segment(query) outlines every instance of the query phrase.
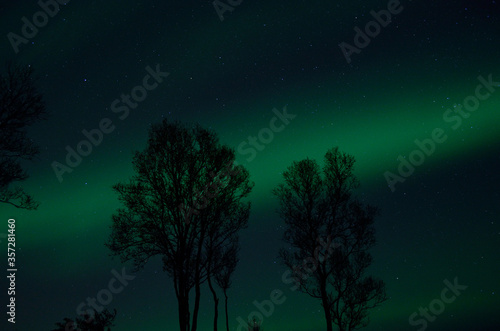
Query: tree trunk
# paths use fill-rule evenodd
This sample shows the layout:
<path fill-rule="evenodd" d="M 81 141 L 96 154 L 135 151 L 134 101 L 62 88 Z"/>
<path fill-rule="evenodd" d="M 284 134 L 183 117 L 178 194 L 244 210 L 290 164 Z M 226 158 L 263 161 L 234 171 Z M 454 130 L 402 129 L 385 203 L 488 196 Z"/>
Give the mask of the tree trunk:
<path fill-rule="evenodd" d="M 197 251 L 195 266 L 195 300 L 193 312 L 192 325 L 191 331 L 197 331 L 197 319 L 199 311 L 201 293 L 200 286 L 201 262 L 202 250 L 203 244 L 205 240 L 205 227 L 202 227 L 200 234 L 200 240 L 198 244 Z"/>
<path fill-rule="evenodd" d="M 201 292 L 200 289 L 200 284 L 199 273 L 197 272 L 198 275 L 195 278 L 195 301 L 193 313 L 193 318 L 191 331 L 196 331 L 197 329 L 197 318 L 199 310 Z"/>
<path fill-rule="evenodd" d="M 188 297 L 185 296 L 185 291 L 181 289 L 181 293 L 178 298 L 178 305 L 179 319 L 180 331 L 189 331 L 189 301 Z"/>
<path fill-rule="evenodd" d="M 224 288 L 225 304 L 225 314 L 226 326 L 226 330 L 229 331 L 228 313 L 228 302 L 227 289 Z"/>
<path fill-rule="evenodd" d="M 195 293 L 193 313 L 193 323 L 190 331 L 195 331 L 198 327 L 198 313 L 200 310 L 200 300 L 201 292 L 200 288 L 201 276 L 201 266 L 202 254 L 203 245 L 205 241 L 205 237 L 206 225 L 202 225 L 200 232 L 200 238 L 198 243 L 196 255 L 195 270 L 194 269 L 195 274 L 194 278 L 195 286 Z M 205 218 L 199 221 L 207 221 Z M 207 224 L 208 222 L 204 223 Z"/>
<path fill-rule="evenodd" d="M 326 288 L 326 282 L 322 281 L 320 286 L 321 286 L 322 301 L 322 305 L 324 309 L 326 322 L 327 324 L 327 331 L 333 331 L 332 320 L 330 308 L 330 303 L 329 305 L 328 298 Z"/>
<path fill-rule="evenodd" d="M 207 276 L 207 281 L 211 292 L 213 296 L 214 302 L 214 331 L 217 331 L 218 310 L 218 304 L 219 300 L 217 296 L 217 294 L 212 284 L 210 275 Z"/>

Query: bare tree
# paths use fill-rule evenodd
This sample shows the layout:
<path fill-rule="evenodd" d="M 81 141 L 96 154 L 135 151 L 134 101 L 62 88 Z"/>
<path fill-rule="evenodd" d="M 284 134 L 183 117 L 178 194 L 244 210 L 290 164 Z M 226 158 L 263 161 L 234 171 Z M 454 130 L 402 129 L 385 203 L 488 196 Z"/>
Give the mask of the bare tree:
<path fill-rule="evenodd" d="M 244 227 L 246 227 L 246 223 L 249 215 L 241 217 L 235 222 L 228 222 L 223 219 L 217 218 L 212 221 L 207 230 L 207 239 L 205 243 L 205 248 L 207 264 L 206 272 L 207 282 L 214 301 L 214 320 L 213 325 L 214 331 L 218 330 L 218 307 L 219 299 L 216 290 L 213 285 L 213 279 L 223 290 L 225 298 L 226 326 L 228 328 L 227 303 L 227 291 L 230 286 L 230 278 L 236 267 L 238 260 L 237 256 L 239 247 L 238 231 Z"/>
<path fill-rule="evenodd" d="M 10 204 L 16 207 L 31 210 L 36 209 L 39 204 L 20 187 L 12 187 L 13 183 L 22 181 L 28 178 L 28 174 L 21 166 L 21 160 L 31 160 L 38 154 L 39 149 L 27 135 L 27 127 L 41 120 L 46 119 L 47 114 L 41 95 L 37 92 L 31 66 L 23 67 L 8 65 L 6 74 L 0 75 L 0 202 Z"/>
<path fill-rule="evenodd" d="M 352 196 L 352 191 L 359 186 L 353 171 L 355 161 L 352 156 L 339 152 L 338 148 L 332 148 L 326 153 L 324 166 L 321 170 L 316 161 L 308 159 L 293 163 L 283 174 L 284 182 L 272 191 L 278 197 L 280 204 L 280 214 L 286 224 L 284 239 L 290 247 L 281 250 L 280 254 L 285 264 L 293 270 L 292 277 L 298 289 L 314 298 L 321 300 L 325 316 L 328 331 L 332 330 L 333 323 L 342 331 L 352 330 L 368 325 L 368 310 L 387 300 L 383 281 L 363 276 L 372 259 L 368 251 L 375 243 L 375 235 L 373 221 L 378 212 L 377 208 L 363 204 Z"/>
<path fill-rule="evenodd" d="M 200 287 L 210 274 L 207 270 L 210 252 L 206 248 L 213 246 L 209 241 L 211 233 L 217 231 L 224 234 L 234 233 L 247 225 L 249 214 L 250 204 L 241 201 L 252 191 L 248 171 L 242 166 L 234 166 L 234 150 L 219 144 L 217 136 L 212 132 L 197 126 L 189 129 L 179 123 L 170 123 L 165 120 L 160 124 L 152 126 L 146 149 L 142 152 L 136 152 L 133 163 L 136 174 L 128 183 L 121 183 L 113 186 L 123 205 L 113 216 L 112 232 L 107 245 L 115 255 L 119 255 L 123 261 L 133 260 L 136 271 L 143 267 L 152 256 L 161 255 L 164 269 L 173 280 L 179 309 L 179 323 L 181 331 L 196 331 L 201 294 Z M 196 292 L 192 318 L 190 309 L 189 298 L 192 288 Z"/>
<path fill-rule="evenodd" d="M 111 312 L 106 309 L 99 313 L 93 308 L 93 317 L 88 314 L 81 317 L 77 317 L 75 321 L 69 318 L 64 318 L 64 321 L 56 323 L 57 328 L 51 331 L 110 331 L 112 326 L 114 326 L 113 322 L 116 316 L 116 309 Z"/>
<path fill-rule="evenodd" d="M 230 246 L 226 247 L 223 253 L 221 258 L 222 264 L 215 275 L 215 279 L 217 284 L 223 291 L 224 296 L 225 300 L 225 317 L 226 331 L 229 331 L 228 303 L 228 297 L 227 290 L 231 287 L 232 283 L 231 278 L 234 271 L 238 262 L 238 252 L 239 248 L 238 243 L 238 238 L 236 238 L 231 242 Z"/>
<path fill-rule="evenodd" d="M 208 255 L 207 272 L 207 279 L 208 285 L 213 297 L 214 303 L 214 321 L 213 323 L 214 331 L 217 331 L 218 327 L 218 306 L 219 300 L 216 289 L 213 285 L 212 279 L 214 279 L 216 284 L 223 290 L 224 298 L 225 319 L 226 329 L 229 330 L 228 305 L 228 297 L 227 292 L 231 285 L 231 276 L 235 269 L 238 262 L 239 240 L 236 234 L 232 230 L 229 236 L 224 236 L 218 230 L 209 236 L 209 244 L 207 248 Z"/>
<path fill-rule="evenodd" d="M 263 331 L 263 329 L 260 324 L 260 322 L 257 322 L 254 316 L 253 320 L 248 322 L 248 331 Z"/>

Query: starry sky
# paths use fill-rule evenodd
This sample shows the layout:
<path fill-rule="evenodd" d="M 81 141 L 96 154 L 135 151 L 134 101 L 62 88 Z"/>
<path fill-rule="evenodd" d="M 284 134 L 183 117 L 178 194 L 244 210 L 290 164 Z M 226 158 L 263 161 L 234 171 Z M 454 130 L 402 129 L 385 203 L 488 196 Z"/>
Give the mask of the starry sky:
<path fill-rule="evenodd" d="M 42 149 L 37 159 L 24 165 L 31 177 L 21 184 L 41 202 L 37 211 L 20 210 L 8 205 L 0 205 L 0 241 L 6 251 L 7 219 L 16 219 L 17 309 L 15 328 L 2 313 L 1 330 L 49 330 L 65 317 L 75 317 L 78 305 L 107 287 L 115 271 L 136 275 L 105 307 L 118 310 L 114 330 L 178 330 L 177 307 L 171 279 L 162 270 L 161 259 L 152 260 L 140 273 L 132 274 L 131 266 L 111 257 L 104 243 L 110 233 L 111 215 L 120 206 L 111 186 L 132 176 L 132 152 L 144 149 L 149 126 L 166 118 L 213 129 L 223 143 L 235 148 L 237 161 L 248 169 L 255 186 L 248 199 L 253 203 L 248 228 L 241 232 L 240 260 L 228 295 L 231 331 L 256 308 L 252 302 L 267 300 L 275 290 L 281 290 L 286 298 L 263 323 L 264 331 L 313 331 L 326 329 L 320 302 L 293 290 L 281 280 L 286 268 L 278 259 L 284 223 L 277 215 L 278 202 L 270 192 L 281 180 L 281 172 L 293 162 L 309 157 L 322 162 L 325 151 L 335 146 L 356 157 L 356 174 L 362 184 L 356 193 L 363 202 L 377 205 L 382 212 L 375 222 L 378 243 L 372 250 L 374 261 L 368 272 L 386 282 L 389 300 L 371 312 L 368 330 L 419 330 L 426 322 L 428 330 L 494 330 L 499 324 L 500 221 L 499 217 L 500 113 L 500 33 L 498 1 L 401 1 L 398 6 L 394 1 L 242 1 L 220 17 L 211 1 L 70 1 L 56 12 L 23 42 L 11 42 L 14 33 L 22 38 L 23 16 L 30 22 L 42 9 L 36 1 L 0 2 L 0 58 L 4 72 L 7 60 L 34 67 L 50 118 L 30 127 L 29 134 Z M 83 132 L 98 128 L 103 120 L 114 127 L 79 163 L 57 178 L 53 163 L 66 164 L 67 148 L 75 149 L 86 138 Z M 251 152 L 248 137 L 259 135 L 284 108 L 291 117 L 282 129 Z M 418 313 L 421 308 L 439 309 L 442 290 L 456 280 L 463 290 L 430 321 Z M 157 69 L 167 73 L 146 82 L 153 87 L 125 112 L 122 96 L 143 85 L 145 75 Z M 203 289 L 199 331 L 212 329 L 212 300 L 207 288 Z M 389 7 L 396 13 L 385 27 L 372 23 L 373 14 Z M 409 160 L 419 164 L 408 177 L 400 174 Z M 424 155 L 417 144 L 434 139 L 432 151 Z M 5 308 L 7 281 L 2 276 L 2 304 Z M 368 43 L 357 33 L 371 27 Z M 350 45 L 348 57 L 339 45 Z M 401 181 L 388 182 L 388 173 Z"/>

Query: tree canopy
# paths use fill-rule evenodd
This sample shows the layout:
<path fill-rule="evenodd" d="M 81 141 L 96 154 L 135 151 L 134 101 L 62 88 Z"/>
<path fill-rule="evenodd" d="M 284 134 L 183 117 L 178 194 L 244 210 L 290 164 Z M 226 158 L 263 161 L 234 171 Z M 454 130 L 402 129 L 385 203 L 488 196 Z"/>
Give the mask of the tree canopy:
<path fill-rule="evenodd" d="M 13 183 L 23 181 L 28 178 L 28 174 L 23 168 L 21 162 L 25 160 L 31 160 L 38 154 L 39 149 L 27 134 L 27 127 L 48 117 L 41 95 L 36 89 L 33 74 L 33 70 L 30 66 L 24 67 L 8 65 L 6 73 L 0 76 L 0 202 L 10 204 L 16 207 L 31 210 L 36 209 L 39 203 L 34 200 L 33 196 L 25 192 L 21 186 L 13 187 Z"/>
<path fill-rule="evenodd" d="M 378 305 L 386 300 L 384 282 L 363 274 L 372 261 L 372 257 L 367 251 L 375 244 L 374 219 L 378 212 L 377 208 L 362 203 L 352 195 L 359 184 L 353 172 L 355 161 L 353 157 L 334 148 L 327 151 L 322 169 L 314 160 L 307 159 L 295 162 L 283 172 L 284 183 L 279 184 L 273 191 L 280 203 L 279 212 L 286 225 L 284 240 L 289 245 L 280 252 L 283 261 L 290 269 L 291 282 L 296 284 L 296 288 L 321 301 L 325 315 L 328 331 L 332 331 L 332 324 L 336 324 L 341 331 L 353 330 L 368 324 L 368 310 Z"/>
<path fill-rule="evenodd" d="M 79 317 L 75 320 L 68 318 L 64 318 L 63 322 L 56 323 L 56 328 L 51 331 L 111 331 L 111 327 L 114 326 L 113 322 L 116 316 L 116 309 L 112 312 L 107 309 L 97 313 L 97 310 L 93 309 L 93 315 L 86 314 L 86 315 Z"/>
<path fill-rule="evenodd" d="M 113 188 L 123 206 L 112 217 L 112 232 L 107 245 L 114 254 L 120 256 L 123 261 L 132 261 L 138 271 L 154 256 L 161 256 L 164 269 L 173 280 L 179 308 L 179 322 L 181 331 L 196 331 L 200 297 L 200 285 L 220 271 L 213 269 L 215 256 L 222 254 L 233 245 L 237 245 L 237 232 L 247 226 L 250 204 L 242 201 L 250 193 L 252 186 L 249 180 L 249 173 L 243 166 L 234 164 L 235 155 L 232 149 L 219 143 L 216 134 L 197 125 L 189 128 L 178 122 L 172 123 L 164 121 L 151 127 L 146 149 L 141 152 L 136 152 L 133 159 L 135 174 L 128 182 L 116 184 Z M 192 319 L 189 302 L 189 295 L 192 289 L 196 290 Z"/>

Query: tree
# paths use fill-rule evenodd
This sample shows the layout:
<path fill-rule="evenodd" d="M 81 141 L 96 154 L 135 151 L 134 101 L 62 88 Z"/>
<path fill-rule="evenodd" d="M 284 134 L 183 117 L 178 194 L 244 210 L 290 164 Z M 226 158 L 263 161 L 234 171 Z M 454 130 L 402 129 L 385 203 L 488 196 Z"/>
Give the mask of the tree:
<path fill-rule="evenodd" d="M 362 203 L 351 194 L 360 185 L 353 173 L 355 159 L 351 156 L 340 152 L 337 147 L 326 151 L 324 168 L 320 169 L 316 161 L 308 159 L 293 163 L 283 174 L 284 183 L 278 185 L 273 191 L 280 204 L 279 212 L 286 224 L 284 239 L 289 247 L 280 251 L 280 255 L 286 266 L 290 267 L 292 280 L 300 291 L 320 300 L 324 311 L 328 331 L 332 331 L 332 322 L 342 331 L 352 330 L 368 325 L 368 310 L 387 300 L 384 282 L 369 276 L 364 276 L 365 269 L 372 263 L 372 258 L 368 251 L 375 244 L 374 219 L 379 209 Z"/>
<path fill-rule="evenodd" d="M 240 218 L 235 222 L 225 222 L 224 219 L 215 219 L 209 224 L 207 232 L 207 239 L 205 244 L 206 260 L 207 262 L 206 275 L 207 282 L 214 301 L 214 320 L 213 325 L 214 331 L 218 330 L 218 307 L 219 299 L 212 281 L 214 279 L 218 286 L 223 289 L 225 300 L 225 307 L 226 327 L 228 330 L 228 324 L 227 291 L 231 284 L 230 278 L 236 267 L 238 260 L 239 240 L 237 232 L 245 226 L 249 215 Z"/>
<path fill-rule="evenodd" d="M 31 160 L 38 154 L 39 149 L 27 135 L 27 127 L 41 120 L 46 119 L 46 112 L 42 97 L 37 91 L 35 87 L 32 68 L 8 65 L 6 74 L 0 75 L 0 202 L 10 204 L 16 207 L 31 210 L 36 209 L 39 204 L 20 187 L 12 187 L 13 183 L 27 179 L 28 175 L 21 165 L 21 160 Z"/>
<path fill-rule="evenodd" d="M 214 279 L 216 284 L 223 290 L 224 298 L 225 322 L 227 331 L 229 331 L 228 302 L 228 297 L 227 292 L 231 285 L 231 276 L 235 269 L 238 262 L 239 240 L 236 234 L 232 233 L 228 236 L 223 235 L 218 230 L 214 234 L 210 235 L 207 247 L 208 256 L 207 271 L 207 281 L 214 300 L 214 331 L 217 331 L 218 325 L 218 308 L 219 298 L 211 280 Z"/>
<path fill-rule="evenodd" d="M 248 331 L 263 331 L 263 329 L 260 324 L 256 320 L 254 316 L 253 320 L 248 322 Z"/>
<path fill-rule="evenodd" d="M 94 312 L 93 317 L 87 314 L 81 317 L 76 318 L 76 322 L 69 318 L 64 318 L 64 321 L 56 323 L 57 328 L 51 331 L 110 331 L 112 326 L 114 326 L 113 322 L 116 316 L 116 309 L 112 312 L 106 309 L 99 313 L 93 308 Z"/>
<path fill-rule="evenodd" d="M 218 271 L 215 275 L 215 279 L 217 284 L 223 291 L 224 296 L 225 300 L 225 315 L 226 331 L 229 331 L 228 303 L 228 297 L 227 292 L 232 284 L 231 277 L 235 269 L 238 262 L 238 251 L 239 249 L 237 237 L 228 248 L 224 251 L 220 260 L 224 262 L 220 265 Z"/>
<path fill-rule="evenodd" d="M 219 245 L 225 244 L 238 231 L 247 226 L 250 204 L 242 201 L 251 191 L 248 171 L 242 166 L 234 164 L 235 155 L 233 150 L 226 146 L 219 144 L 216 134 L 198 126 L 189 129 L 179 123 L 170 123 L 165 119 L 161 124 L 155 125 L 151 128 L 147 145 L 144 151 L 134 153 L 133 164 L 136 175 L 127 183 L 119 183 L 113 187 L 123 205 L 112 217 L 112 231 L 107 244 L 113 254 L 121 256 L 122 261 L 133 261 L 136 271 L 140 270 L 152 256 L 161 256 L 164 269 L 173 280 L 178 306 L 180 331 L 196 331 L 201 291 L 200 286 L 213 273 L 209 270 L 211 251 Z M 190 309 L 189 296 L 194 287 L 195 295 L 192 319 Z M 213 233 L 218 233 L 223 241 L 209 241 Z"/>

